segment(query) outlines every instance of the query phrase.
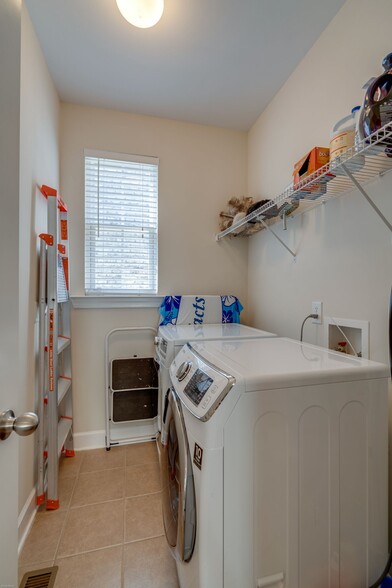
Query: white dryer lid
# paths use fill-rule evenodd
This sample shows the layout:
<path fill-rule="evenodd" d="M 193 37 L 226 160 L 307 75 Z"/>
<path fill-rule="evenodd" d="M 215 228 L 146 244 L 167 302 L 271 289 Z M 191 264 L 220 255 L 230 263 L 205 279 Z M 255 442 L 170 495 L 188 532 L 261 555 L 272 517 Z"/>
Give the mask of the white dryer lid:
<path fill-rule="evenodd" d="M 254 338 L 275 337 L 275 334 L 264 331 L 240 324 L 236 323 L 232 323 L 224 324 L 221 323 L 217 324 L 187 325 L 166 325 L 159 327 L 159 335 L 168 341 L 173 341 L 177 344 L 182 345 L 189 341 L 206 340 L 231 339 Z"/>
<path fill-rule="evenodd" d="M 390 375 L 386 365 L 344 354 L 316 346 L 289 339 L 276 337 L 267 339 L 220 341 L 208 341 L 204 343 L 192 343 L 191 346 L 210 363 L 227 372 L 233 374 L 238 373 L 244 378 L 246 391 L 273 389 L 349 381 L 386 378 Z"/>

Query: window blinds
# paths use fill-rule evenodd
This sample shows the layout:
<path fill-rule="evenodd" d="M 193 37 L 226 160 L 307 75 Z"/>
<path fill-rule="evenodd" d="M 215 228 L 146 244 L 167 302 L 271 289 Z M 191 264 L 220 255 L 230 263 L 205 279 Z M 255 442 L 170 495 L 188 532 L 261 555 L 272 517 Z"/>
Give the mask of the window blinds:
<path fill-rule="evenodd" d="M 158 185 L 158 158 L 107 154 L 85 151 L 85 284 L 86 294 L 153 294 L 157 292 Z"/>

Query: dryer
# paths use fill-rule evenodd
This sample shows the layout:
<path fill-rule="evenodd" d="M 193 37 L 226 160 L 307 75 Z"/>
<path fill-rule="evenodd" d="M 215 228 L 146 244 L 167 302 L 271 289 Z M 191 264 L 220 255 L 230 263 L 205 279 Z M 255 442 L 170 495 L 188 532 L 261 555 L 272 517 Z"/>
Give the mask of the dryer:
<path fill-rule="evenodd" d="M 288 339 L 271 338 L 239 341 L 216 341 L 184 345 L 169 369 L 172 383 L 164 426 L 166 441 L 161 451 L 165 532 L 176 562 L 181 588 L 365 588 L 375 581 L 387 561 L 387 458 L 388 368 L 383 365 Z"/>
<path fill-rule="evenodd" d="M 272 333 L 236 323 L 218 323 L 220 324 L 182 325 L 168 325 L 160 326 L 158 330 L 158 335 L 155 339 L 156 351 L 155 358 L 159 366 L 158 415 L 158 427 L 161 432 L 162 417 L 164 410 L 165 395 L 170 386 L 169 368 L 174 358 L 185 343 L 190 342 L 213 340 L 252 339 L 270 337 L 275 337 L 276 335 Z"/>

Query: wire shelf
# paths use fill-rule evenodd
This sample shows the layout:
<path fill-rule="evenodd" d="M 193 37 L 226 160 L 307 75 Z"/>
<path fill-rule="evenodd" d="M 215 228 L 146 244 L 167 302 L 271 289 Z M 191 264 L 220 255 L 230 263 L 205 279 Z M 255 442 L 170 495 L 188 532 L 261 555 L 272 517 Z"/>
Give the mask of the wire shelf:
<path fill-rule="evenodd" d="M 248 236 L 280 220 L 279 215 L 271 219 L 264 218 L 267 211 L 275 206 L 280 206 L 298 199 L 299 205 L 291 216 L 303 213 L 320 204 L 352 190 L 356 187 L 363 186 L 392 169 L 392 121 L 364 140 L 358 141 L 356 145 L 346 150 L 343 154 L 305 178 L 294 186 L 290 186 L 272 200 L 223 231 L 219 232 L 216 236 L 217 241 L 229 235 L 238 236 Z M 250 225 L 239 232 L 244 225 Z"/>

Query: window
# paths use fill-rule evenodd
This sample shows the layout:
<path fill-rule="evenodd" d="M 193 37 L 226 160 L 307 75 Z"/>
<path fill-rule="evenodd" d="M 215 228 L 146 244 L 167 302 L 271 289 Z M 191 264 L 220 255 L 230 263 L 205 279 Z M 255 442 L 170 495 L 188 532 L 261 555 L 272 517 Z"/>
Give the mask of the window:
<path fill-rule="evenodd" d="M 89 151 L 85 151 L 85 286 L 86 294 L 155 294 L 157 290 L 158 184 L 158 158 Z"/>

